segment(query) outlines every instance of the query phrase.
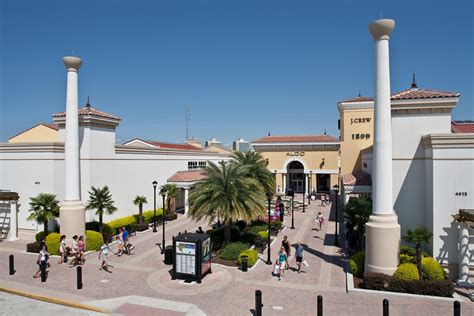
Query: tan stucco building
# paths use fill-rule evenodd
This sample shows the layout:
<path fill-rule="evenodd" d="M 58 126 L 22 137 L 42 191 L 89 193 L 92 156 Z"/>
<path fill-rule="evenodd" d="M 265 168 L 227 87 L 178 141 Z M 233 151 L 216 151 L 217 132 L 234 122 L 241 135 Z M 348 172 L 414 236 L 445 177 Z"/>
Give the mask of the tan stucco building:
<path fill-rule="evenodd" d="M 52 124 L 40 123 L 36 125 L 9 138 L 8 141 L 10 143 L 26 143 L 33 142 L 31 143 L 55 142 L 59 142 L 59 133 L 57 124 Z"/>
<path fill-rule="evenodd" d="M 314 191 L 319 192 L 329 192 L 334 185 L 338 184 L 339 174 L 339 157 L 340 143 L 338 139 L 332 136 L 326 135 L 309 135 L 305 136 L 269 136 L 261 138 L 252 142 L 252 145 L 255 151 L 261 153 L 263 157 L 268 163 L 268 168 L 275 176 L 277 193 L 284 193 L 287 189 L 291 188 L 297 193 L 308 193 Z"/>

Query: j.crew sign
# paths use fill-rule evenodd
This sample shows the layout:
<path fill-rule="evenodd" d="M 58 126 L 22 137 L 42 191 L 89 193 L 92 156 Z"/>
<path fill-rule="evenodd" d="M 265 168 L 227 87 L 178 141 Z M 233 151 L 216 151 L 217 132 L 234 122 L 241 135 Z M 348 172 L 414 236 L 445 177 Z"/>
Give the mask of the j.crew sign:
<path fill-rule="evenodd" d="M 363 123 L 370 123 L 371 119 L 372 118 L 353 118 L 352 117 L 350 125 L 351 124 L 352 126 L 352 124 Z"/>
<path fill-rule="evenodd" d="M 300 152 L 287 152 L 286 156 L 304 156 L 305 154 L 306 153 L 302 151 Z"/>

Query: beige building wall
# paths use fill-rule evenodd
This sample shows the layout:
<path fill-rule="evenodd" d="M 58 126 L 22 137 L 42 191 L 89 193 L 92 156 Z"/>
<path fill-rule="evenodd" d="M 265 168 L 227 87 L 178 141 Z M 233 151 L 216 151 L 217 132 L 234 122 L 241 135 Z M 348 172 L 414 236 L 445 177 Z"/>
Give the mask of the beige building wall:
<path fill-rule="evenodd" d="M 49 127 L 42 124 L 39 124 L 19 134 L 12 137 L 7 141 L 10 143 L 15 143 L 36 142 L 59 142 L 59 131 Z"/>
<path fill-rule="evenodd" d="M 373 120 L 374 114 L 372 108 L 363 108 L 359 109 L 340 109 L 340 117 L 341 127 L 340 131 L 341 139 L 341 173 L 345 174 L 362 169 L 361 162 L 361 150 L 362 150 L 373 145 Z"/>

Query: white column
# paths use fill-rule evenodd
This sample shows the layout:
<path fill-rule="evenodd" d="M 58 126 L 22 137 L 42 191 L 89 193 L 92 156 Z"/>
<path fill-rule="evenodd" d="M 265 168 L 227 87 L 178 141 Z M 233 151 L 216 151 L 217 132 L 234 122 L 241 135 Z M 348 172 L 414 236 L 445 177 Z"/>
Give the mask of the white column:
<path fill-rule="evenodd" d="M 8 240 L 10 241 L 14 241 L 19 240 L 18 235 L 18 217 L 17 202 L 16 200 L 12 200 L 11 202 L 10 200 L 10 223 L 9 236 Z"/>
<path fill-rule="evenodd" d="M 306 174 L 304 174 L 305 180 L 305 190 L 306 194 L 310 194 L 309 193 L 308 189 L 309 191 L 308 179 L 308 175 Z M 305 200 L 305 195 L 304 198 Z"/>
<path fill-rule="evenodd" d="M 282 186 L 283 190 L 283 193 L 286 193 L 286 173 L 284 173 L 282 174 L 283 178 L 283 182 Z"/>
<path fill-rule="evenodd" d="M 84 235 L 85 229 L 85 211 L 81 201 L 80 188 L 80 168 L 79 145 L 78 108 L 78 69 L 82 66 L 82 61 L 79 57 L 67 56 L 62 59 L 67 70 L 66 114 L 65 149 L 65 199 L 61 207 L 60 214 L 60 224 L 61 234 L 64 234 L 70 242 L 74 235 Z"/>
<path fill-rule="evenodd" d="M 458 257 L 459 263 L 459 271 L 458 284 L 465 284 L 470 283 L 469 278 L 469 266 L 470 262 L 469 243 L 469 226 L 464 223 L 459 223 L 459 259 Z"/>
<path fill-rule="evenodd" d="M 381 19 L 369 24 L 369 30 L 375 41 L 375 87 L 374 110 L 374 131 L 373 184 L 373 212 L 366 226 L 366 249 L 365 272 L 375 272 L 393 275 L 397 268 L 400 239 L 400 228 L 397 217 L 393 209 L 392 188 L 392 147 L 391 124 L 390 77 L 389 56 L 389 36 L 395 27 L 395 21 L 388 19 Z"/>
<path fill-rule="evenodd" d="M 189 210 L 188 199 L 189 192 L 189 188 L 184 188 L 184 214 L 187 214 Z"/>

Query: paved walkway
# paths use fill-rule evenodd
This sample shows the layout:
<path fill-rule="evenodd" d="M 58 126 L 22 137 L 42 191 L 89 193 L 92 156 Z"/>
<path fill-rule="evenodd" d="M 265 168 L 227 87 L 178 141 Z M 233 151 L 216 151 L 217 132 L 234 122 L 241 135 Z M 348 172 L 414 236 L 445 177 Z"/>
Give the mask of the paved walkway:
<path fill-rule="evenodd" d="M 330 215 L 332 207 L 313 202 L 305 213 L 295 212 L 295 230 L 290 229 L 291 217 L 285 219 L 284 229 L 272 245 L 272 261 L 276 262 L 276 255 L 285 234 L 293 244 L 299 241 L 305 246 L 304 255 L 310 266 L 300 274 L 290 270 L 281 281 L 272 275 L 273 266 L 265 263 L 267 253 L 263 253 L 258 264 L 247 272 L 243 272 L 236 268 L 213 265 L 213 273 L 205 277 L 201 284 L 183 282 L 179 280 L 171 281 L 170 266 L 164 265 L 159 245 L 162 238 L 160 226 L 157 233 L 148 232 L 132 237 L 131 241 L 135 246 L 134 255 L 118 257 L 111 255 L 110 262 L 114 267 L 111 274 L 99 270 L 98 254 L 94 252 L 86 256 L 87 261 L 83 269 L 83 290 L 76 290 L 76 270 L 65 265 L 56 265 L 54 257 L 47 282 L 42 284 L 39 279 L 33 279 L 36 256 L 25 253 L 24 242 L 0 242 L 0 282 L 2 286 L 106 308 L 118 315 L 206 315 L 250 315 L 254 308 L 254 294 L 257 289 L 263 292 L 264 315 L 316 315 L 316 296 L 323 295 L 325 315 L 370 315 L 381 313 L 383 298 L 389 298 L 391 315 L 452 315 L 452 302 L 438 299 L 403 297 L 390 294 L 347 292 L 344 269 L 345 265 L 344 256 L 340 249 L 334 246 L 334 214 Z M 204 223 L 197 224 L 184 216 L 166 225 L 167 244 L 171 244 L 171 236 L 188 229 L 191 233 Z M 326 222 L 321 231 L 313 230 L 314 220 L 318 211 L 323 212 Z M 8 256 L 14 252 L 16 275 L 8 276 Z M 462 305 L 464 315 L 474 315 L 473 303 L 465 301 Z M 291 257 L 290 264 L 295 267 L 294 257 Z M 54 310 L 48 315 L 57 314 Z"/>

